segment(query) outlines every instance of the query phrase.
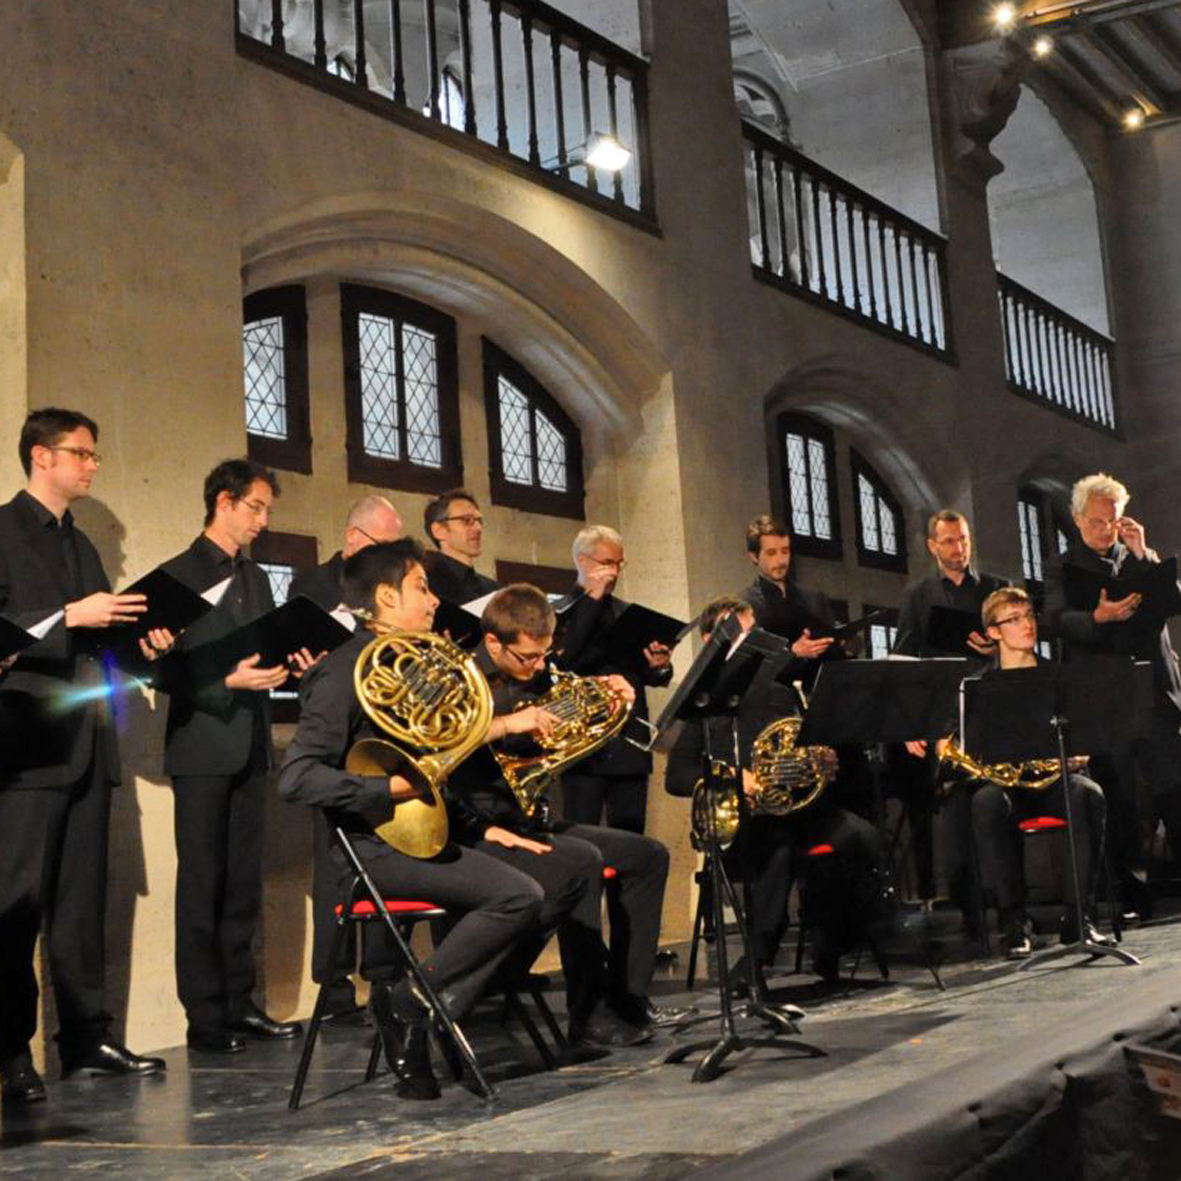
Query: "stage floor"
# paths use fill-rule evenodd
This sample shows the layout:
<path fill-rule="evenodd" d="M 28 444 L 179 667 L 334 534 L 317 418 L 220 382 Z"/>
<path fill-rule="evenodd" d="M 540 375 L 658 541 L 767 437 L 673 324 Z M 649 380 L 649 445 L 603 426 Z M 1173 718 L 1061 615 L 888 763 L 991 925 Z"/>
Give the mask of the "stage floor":
<path fill-rule="evenodd" d="M 1181 925 L 1158 924 L 1129 931 L 1124 945 L 1144 961 L 1136 968 L 1105 961 L 1077 968 L 1064 961 L 1023 973 L 1000 961 L 962 960 L 944 967 L 947 992 L 939 992 L 923 966 L 894 966 L 888 984 L 863 960 L 856 984 L 833 989 L 804 976 L 776 976 L 773 993 L 808 1009 L 801 1036 L 826 1052 L 820 1059 L 758 1049 L 733 1058 L 725 1075 L 707 1085 L 691 1083 L 692 1064 L 662 1065 L 675 1040 L 664 1034 L 650 1045 L 546 1073 L 519 1028 L 506 1037 L 489 1017 L 468 1024 L 500 1097 L 487 1104 L 458 1085 L 447 1085 L 442 1100 L 427 1104 L 398 1101 L 385 1074 L 371 1085 L 361 1081 L 372 1031 L 360 1026 L 326 1027 L 312 1067 L 303 1109 L 293 1114 L 285 1106 L 300 1044 L 258 1046 L 226 1059 L 169 1050 L 166 1078 L 49 1080 L 49 1101 L 22 1114 L 4 1113 L 0 1138 L 0 1173 L 11 1180 L 115 1172 L 121 1179 L 229 1177 L 260 1181 L 283 1178 L 471 1178 L 480 1181 L 529 1181 L 550 1177 L 659 1181 L 722 1165 L 790 1133 L 804 1143 L 816 1128 L 839 1138 L 845 1112 L 852 1128 L 879 1098 L 951 1069 L 963 1072 L 984 1054 L 1003 1063 L 1009 1047 L 1015 1079 L 1054 1031 L 1074 1028 L 1079 1050 L 1109 1027 L 1098 1016 L 1118 1014 L 1130 1023 L 1159 1011 L 1162 996 L 1181 1006 Z M 679 967 L 653 990 L 670 1002 L 683 1001 L 684 947 Z M 709 1008 L 717 999 L 700 989 L 691 999 Z"/>

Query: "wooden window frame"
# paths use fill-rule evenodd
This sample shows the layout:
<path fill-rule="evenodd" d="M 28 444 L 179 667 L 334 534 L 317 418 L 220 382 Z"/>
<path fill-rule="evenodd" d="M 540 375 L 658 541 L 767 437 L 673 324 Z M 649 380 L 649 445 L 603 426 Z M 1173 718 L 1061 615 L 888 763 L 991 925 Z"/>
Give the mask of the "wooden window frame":
<path fill-rule="evenodd" d="M 312 449 L 308 365 L 308 334 L 305 290 L 302 285 L 288 285 L 264 289 L 246 296 L 243 301 L 243 325 L 266 318 L 281 317 L 283 324 L 284 356 L 284 388 L 288 434 L 286 439 L 276 439 L 247 432 L 247 454 L 253 460 L 272 468 L 304 474 L 312 474 Z"/>
<path fill-rule="evenodd" d="M 778 496 L 782 506 L 782 517 L 791 533 L 793 554 L 839 561 L 843 557 L 834 431 L 825 424 L 809 416 L 785 411 L 776 418 L 776 441 L 778 472 Z M 795 529 L 786 443 L 786 436 L 789 431 L 820 443 L 824 451 L 831 531 L 832 536 L 827 540 L 798 533 Z"/>
<path fill-rule="evenodd" d="M 349 481 L 397 490 L 437 495 L 464 483 L 459 419 L 458 364 L 455 320 L 434 308 L 383 289 L 350 284 L 340 284 L 345 399 L 347 468 Z M 442 466 L 433 468 L 404 459 L 396 460 L 370 455 L 364 449 L 358 324 L 361 312 L 382 316 L 432 333 L 436 339 L 436 370 Z"/>
<path fill-rule="evenodd" d="M 518 362 L 488 339 L 483 337 L 484 395 L 488 438 L 491 503 L 524 511 L 585 521 L 585 497 L 581 433 L 577 425 L 544 386 Z M 498 381 L 503 374 L 528 400 L 531 412 L 539 409 L 561 434 L 566 442 L 569 488 L 563 492 L 542 488 L 538 482 L 525 485 L 508 480 L 504 475 Z M 533 446 L 534 480 L 538 481 L 535 439 Z"/>
<path fill-rule="evenodd" d="M 251 558 L 254 562 L 292 566 L 298 574 L 313 569 L 318 565 L 318 544 L 316 536 L 266 530 L 257 537 L 251 546 Z M 299 702 L 297 698 L 272 698 L 271 705 L 272 721 L 276 723 L 289 723 L 299 721 Z M 284 691 L 290 691 L 294 686 L 290 684 L 284 686 Z"/>
<path fill-rule="evenodd" d="M 900 503 L 884 480 L 856 449 L 850 448 L 851 485 L 854 504 L 856 541 L 859 566 L 893 571 L 905 574 L 908 570 L 908 562 L 905 515 Z M 864 543 L 863 524 L 859 480 L 863 475 L 877 496 L 895 516 L 895 531 L 898 553 L 893 555 L 867 549 Z"/>

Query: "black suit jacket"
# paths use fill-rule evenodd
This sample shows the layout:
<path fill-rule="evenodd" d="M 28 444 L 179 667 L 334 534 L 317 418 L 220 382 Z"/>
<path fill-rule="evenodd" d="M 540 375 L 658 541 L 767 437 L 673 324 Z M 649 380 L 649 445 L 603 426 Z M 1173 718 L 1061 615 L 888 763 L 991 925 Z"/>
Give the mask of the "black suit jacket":
<path fill-rule="evenodd" d="M 352 836 L 365 857 L 403 857 L 374 834 L 374 826 L 390 818 L 389 782 L 386 776 L 362 776 L 343 769 L 352 744 L 366 738 L 390 739 L 373 725 L 357 700 L 353 678 L 357 657 L 374 636 L 367 628 L 359 628 L 356 634 L 322 660 L 302 678 L 300 719 L 294 740 L 286 752 L 279 779 L 279 793 L 284 800 L 321 807 Z M 470 845 L 481 839 L 491 820 L 458 801 L 445 789 L 451 840 Z"/>
<path fill-rule="evenodd" d="M 44 639 L 26 649 L 0 681 L 0 789 L 68 789 L 87 771 L 96 748 L 101 754 L 109 782 L 118 783 L 120 772 L 116 735 L 104 694 L 106 678 L 101 662 L 85 652 L 78 629 L 70 630 L 59 620 Z M 28 628 L 63 608 L 67 600 L 111 589 L 98 554 L 90 540 L 75 526 L 81 594 L 69 594 L 57 575 L 49 536 L 35 514 L 32 497 L 23 492 L 0 508 L 0 610 L 10 621 Z M 78 704 L 69 704 L 69 694 L 78 691 L 95 690 Z"/>
<path fill-rule="evenodd" d="M 342 603 L 343 577 L 345 561 L 342 552 L 338 552 L 333 557 L 313 569 L 299 572 L 293 577 L 288 590 L 288 601 L 300 595 L 308 598 L 327 611 L 332 611 Z"/>
<path fill-rule="evenodd" d="M 1134 626 L 1134 621 L 1097 624 L 1091 610 L 1081 609 L 1068 601 L 1063 576 L 1063 565 L 1068 564 L 1103 574 L 1112 574 L 1112 565 L 1080 541 L 1075 539 L 1064 553 L 1053 558 L 1046 569 L 1043 620 L 1047 633 L 1062 640 L 1065 660 L 1095 653 L 1121 653 L 1151 662 L 1156 692 L 1161 703 L 1168 701 L 1181 712 L 1181 670 L 1166 625 L 1157 633 L 1147 633 Z M 1118 541 L 1109 552 L 1121 573 L 1149 563 L 1149 559 L 1138 560 Z"/>
<path fill-rule="evenodd" d="M 756 626 L 795 643 L 807 626 L 810 617 L 829 627 L 836 625 L 832 602 L 824 592 L 807 589 L 789 582 L 784 593 L 772 582 L 760 576 L 743 593 L 743 597 L 750 602 L 754 611 Z M 839 644 L 833 643 L 824 656 L 812 660 L 791 656 L 782 675 L 786 680 L 803 682 L 805 691 L 809 693 L 822 661 L 847 658 Z"/>
<path fill-rule="evenodd" d="M 557 666 L 584 676 L 621 675 L 633 686 L 636 697 L 631 716 L 646 720 L 649 716 L 645 687 L 664 687 L 672 680 L 672 666 L 653 670 L 640 650 L 629 654 L 610 654 L 603 643 L 607 630 L 629 605 L 613 595 L 604 595 L 599 601 L 582 594 L 559 618 L 555 642 Z M 570 770 L 571 776 L 589 775 L 619 778 L 637 778 L 646 776 L 653 770 L 652 754 L 626 741 L 621 734 Z M 572 594 L 580 594 L 576 586 Z"/>
<path fill-rule="evenodd" d="M 173 652 L 161 662 L 154 683 L 170 695 L 165 741 L 164 772 L 173 776 L 234 775 L 251 764 L 260 771 L 272 765 L 269 696 L 266 692 L 231 690 L 223 683 L 232 667 L 211 667 L 193 651 L 238 629 L 230 601 L 236 589 L 233 585 L 220 602 L 186 631 Z M 229 572 L 214 565 L 216 547 L 201 534 L 184 552 L 165 563 L 163 568 L 195 592 L 203 593 Z M 265 613 L 274 607 L 268 577 L 255 562 L 241 557 L 237 567 L 246 604 L 244 623 Z"/>
<path fill-rule="evenodd" d="M 933 606 L 943 606 L 974 612 L 979 620 L 981 606 L 990 593 L 1009 584 L 1007 580 L 990 574 L 973 572 L 958 588 L 936 573 L 906 587 L 899 612 L 898 629 L 893 651 L 901 654 L 919 657 L 953 656 L 986 661 L 991 658 L 979 656 L 966 647 L 961 651 L 946 651 L 934 645 L 929 636 L 930 611 Z"/>
<path fill-rule="evenodd" d="M 439 598 L 452 604 L 461 605 L 482 597 L 498 589 L 500 585 L 495 580 L 481 574 L 472 567 L 457 561 L 436 550 L 425 553 L 424 566 L 431 591 Z"/>

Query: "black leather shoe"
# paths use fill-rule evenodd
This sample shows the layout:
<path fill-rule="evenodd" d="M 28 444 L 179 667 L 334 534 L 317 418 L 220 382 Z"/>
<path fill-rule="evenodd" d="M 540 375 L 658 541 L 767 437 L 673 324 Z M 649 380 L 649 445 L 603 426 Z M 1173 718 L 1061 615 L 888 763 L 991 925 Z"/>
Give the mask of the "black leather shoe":
<path fill-rule="evenodd" d="M 699 1010 L 696 1006 L 659 1006 L 648 1000 L 642 1008 L 642 1024 L 655 1028 L 661 1028 L 674 1026 L 697 1014 Z"/>
<path fill-rule="evenodd" d="M 81 1071 L 94 1074 L 134 1076 L 144 1076 L 163 1072 L 167 1068 L 164 1059 L 157 1057 L 146 1057 L 137 1055 L 124 1046 L 110 1040 L 104 1040 L 86 1054 L 76 1058 L 68 1057 L 63 1058 L 63 1074 L 67 1075 Z"/>
<path fill-rule="evenodd" d="M 13 1107 L 46 1101 L 47 1096 L 45 1085 L 34 1067 L 29 1051 L 25 1051 L 0 1062 L 0 1100 L 4 1107 Z"/>
<path fill-rule="evenodd" d="M 1115 946 L 1114 938 L 1105 934 L 1098 930 L 1089 916 L 1084 916 L 1082 940 L 1101 946 Z M 1076 943 L 1080 941 L 1077 924 L 1071 916 L 1066 916 L 1062 921 L 1060 931 L 1060 942 L 1064 945 Z"/>
<path fill-rule="evenodd" d="M 370 1002 L 388 1065 L 399 1079 L 394 1091 L 402 1098 L 417 1100 L 431 1100 L 440 1098 L 441 1092 L 430 1065 L 427 1010 L 417 1006 L 408 1021 L 400 1012 L 408 1007 L 406 996 L 397 996 L 394 987 L 387 983 L 375 982 L 371 987 Z"/>
<path fill-rule="evenodd" d="M 186 1037 L 186 1042 L 189 1049 L 205 1053 L 228 1054 L 240 1052 L 246 1049 L 245 1040 L 227 1028 L 219 1026 L 208 1027 L 202 1026 L 189 1026 Z"/>
<path fill-rule="evenodd" d="M 1006 923 L 1004 935 L 1004 946 L 1005 958 L 1013 961 L 1026 959 L 1032 954 L 1033 948 L 1030 936 L 1028 924 L 1023 918 Z"/>
<path fill-rule="evenodd" d="M 609 1050 L 645 1044 L 653 1039 L 654 1031 L 650 1028 L 641 1028 L 607 1011 L 601 1004 L 586 1019 L 571 1018 L 567 1038 L 572 1046 Z"/>
<path fill-rule="evenodd" d="M 232 1033 L 261 1040 L 283 1040 L 295 1038 L 303 1032 L 300 1022 L 282 1022 L 273 1020 L 254 1005 L 250 1005 L 237 1016 L 227 1022 L 227 1027 Z"/>

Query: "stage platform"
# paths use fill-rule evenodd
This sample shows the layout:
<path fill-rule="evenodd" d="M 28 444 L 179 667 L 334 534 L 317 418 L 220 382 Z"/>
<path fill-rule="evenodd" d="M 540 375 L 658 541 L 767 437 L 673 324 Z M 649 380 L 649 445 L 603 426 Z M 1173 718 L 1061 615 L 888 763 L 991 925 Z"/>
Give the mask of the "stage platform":
<path fill-rule="evenodd" d="M 662 1065 L 675 1040 L 666 1034 L 647 1046 L 545 1072 L 520 1029 L 504 1034 L 490 1012 L 467 1024 L 500 1096 L 487 1104 L 458 1085 L 446 1085 L 443 1100 L 419 1105 L 395 1099 L 387 1074 L 368 1086 L 361 1082 L 372 1032 L 359 1024 L 327 1028 L 313 1065 L 303 1109 L 291 1114 L 285 1104 L 300 1045 L 261 1046 L 225 1059 L 169 1050 L 167 1077 L 135 1081 L 116 1079 L 49 1080 L 49 1102 L 1 1118 L 0 1173 L 9 1181 L 100 1175 L 137 1179 L 235 1178 L 250 1181 L 296 1178 L 507 1181 L 703 1178 L 984 1179 L 1173 1181 L 1181 1176 L 1181 1122 L 1158 1115 L 1138 1069 L 1123 1053 L 1129 1039 L 1167 1046 L 1181 1039 L 1181 925 L 1158 924 L 1127 932 L 1125 946 L 1144 960 L 1139 968 L 1104 961 L 1076 968 L 1068 960 L 1022 973 L 1000 961 L 961 960 L 944 965 L 945 993 L 921 966 L 896 966 L 887 984 L 863 961 L 857 983 L 832 989 L 804 976 L 776 976 L 774 993 L 808 1009 L 802 1037 L 826 1052 L 818 1059 L 759 1049 L 734 1058 L 724 1076 L 708 1084 L 691 1083 L 692 1065 Z M 662 999 L 681 1001 L 685 948 L 679 966 L 656 986 Z M 698 990 L 692 1000 L 713 1007 L 717 998 Z"/>

